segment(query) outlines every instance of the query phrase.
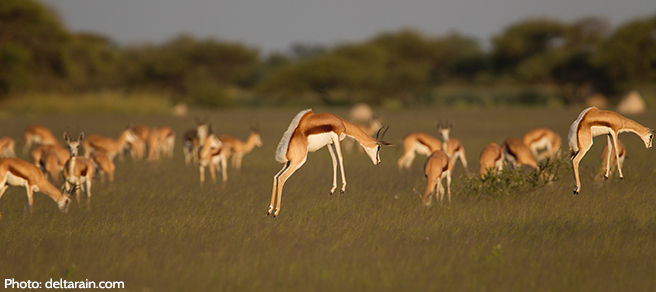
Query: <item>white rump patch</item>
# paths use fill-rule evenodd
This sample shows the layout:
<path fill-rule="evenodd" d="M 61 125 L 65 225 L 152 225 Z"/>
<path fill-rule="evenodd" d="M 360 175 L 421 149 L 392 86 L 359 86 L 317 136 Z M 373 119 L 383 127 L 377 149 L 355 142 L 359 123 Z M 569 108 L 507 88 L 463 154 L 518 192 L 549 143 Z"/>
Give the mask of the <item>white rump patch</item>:
<path fill-rule="evenodd" d="M 291 122 L 288 128 L 283 135 L 279 143 L 277 148 L 275 158 L 277 162 L 284 163 L 288 161 L 286 156 L 288 149 L 290 140 L 301 119 L 307 112 L 311 111 L 311 109 L 307 109 L 298 113 Z"/>
<path fill-rule="evenodd" d="M 586 109 L 582 111 L 578 117 L 571 126 L 570 129 L 568 136 L 568 142 L 570 150 L 577 152 L 579 151 L 578 142 L 577 131 L 578 133 L 578 127 L 580 122 L 587 112 L 596 107 L 592 107 L 586 108 Z"/>

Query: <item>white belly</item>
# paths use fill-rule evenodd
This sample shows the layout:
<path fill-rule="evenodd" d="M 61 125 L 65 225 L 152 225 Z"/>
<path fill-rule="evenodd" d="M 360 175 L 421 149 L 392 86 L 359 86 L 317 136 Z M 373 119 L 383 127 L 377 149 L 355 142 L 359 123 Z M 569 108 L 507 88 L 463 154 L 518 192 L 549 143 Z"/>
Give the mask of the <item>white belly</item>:
<path fill-rule="evenodd" d="M 431 154 L 430 149 L 430 148 L 418 142 L 416 142 L 413 148 L 416 153 L 421 155 L 425 155 L 427 156 Z"/>
<path fill-rule="evenodd" d="M 611 130 L 609 127 L 601 126 L 591 126 L 590 130 L 591 128 L 592 137 L 595 137 L 601 135 L 609 134 Z"/>
<path fill-rule="evenodd" d="M 10 172 L 8 172 L 7 175 L 7 183 L 12 186 L 23 186 L 27 185 L 27 180 L 23 178 L 19 177 L 15 175 Z"/>
<path fill-rule="evenodd" d="M 547 138 L 543 138 L 539 140 L 534 142 L 533 142 L 531 146 L 535 149 L 545 149 L 549 147 L 550 146 L 550 142 Z"/>
<path fill-rule="evenodd" d="M 333 137 L 337 139 L 337 134 L 330 132 L 326 132 L 328 133 L 324 133 L 312 135 L 308 136 L 308 151 L 310 152 L 314 152 L 328 144 L 332 144 L 333 140 Z"/>

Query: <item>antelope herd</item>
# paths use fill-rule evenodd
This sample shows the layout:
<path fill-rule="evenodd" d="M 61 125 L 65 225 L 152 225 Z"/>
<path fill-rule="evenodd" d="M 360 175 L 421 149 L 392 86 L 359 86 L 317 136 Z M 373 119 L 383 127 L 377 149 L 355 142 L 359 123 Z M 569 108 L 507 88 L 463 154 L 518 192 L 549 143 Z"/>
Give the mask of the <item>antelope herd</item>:
<path fill-rule="evenodd" d="M 42 125 L 31 125 L 24 131 L 23 154 L 32 158 L 32 164 L 15 156 L 16 141 L 10 137 L 0 137 L 0 199 L 10 185 L 26 187 L 30 214 L 33 210 L 33 192 L 42 192 L 54 200 L 62 212 L 67 212 L 71 194 L 75 191 L 77 204 L 81 203 L 80 191 L 85 193 L 87 208 L 91 208 L 92 182 L 99 177 L 103 184 L 114 184 L 116 166 L 113 159 L 117 156 L 122 163 L 124 153 L 130 153 L 134 162 L 151 164 L 173 156 L 176 134 L 169 126 L 149 128 L 143 125 L 129 126 L 119 132 L 117 138 L 79 133 L 75 140 L 65 131 L 62 136 L 66 144 L 62 146 L 51 130 Z M 341 140 L 357 142 L 375 165 L 380 164 L 380 146 L 392 145 L 382 139 L 390 126 L 383 126 L 379 118 L 368 106 L 360 104 L 351 111 L 349 121 L 330 113 L 315 113 L 310 109 L 299 112 L 292 120 L 277 146 L 275 160 L 283 164 L 282 169 L 273 176 L 272 198 L 266 215 L 278 216 L 281 209 L 282 191 L 285 183 L 307 160 L 307 155 L 326 146 L 332 159 L 333 183 L 329 193 L 334 194 L 338 187 L 337 179 L 338 169 L 341 176 L 340 194 L 344 193 L 347 186 Z M 615 167 L 623 179 L 622 167 L 626 154 L 626 148 L 618 139 L 618 133 L 633 132 L 642 139 L 646 148 L 651 148 L 654 131 L 614 112 L 591 107 L 582 111 L 570 128 L 567 141 L 570 149 L 574 181 L 574 195 L 581 191 L 579 163 L 591 147 L 595 136 L 607 135 L 607 144 L 602 152 L 602 167 L 597 177 L 608 178 Z M 469 170 L 464 147 L 460 140 L 450 136 L 455 122 L 439 120 L 435 125 L 439 139 L 427 132 L 412 132 L 405 135 L 400 142 L 403 153 L 396 163 L 400 172 L 407 171 L 418 154 L 427 156 L 423 169 L 427 184 L 424 194 L 420 196 L 422 204 L 431 206 L 433 196 L 442 203 L 446 194 L 450 203 L 453 170 L 459 159 L 465 172 Z M 201 186 L 205 179 L 205 168 L 209 167 L 212 180 L 216 184 L 216 171 L 220 172 L 223 185 L 228 181 L 228 162 L 231 158 L 232 169 L 240 170 L 244 156 L 263 144 L 259 129 L 252 126 L 249 136 L 243 140 L 225 135 L 217 135 L 208 121 L 195 119 L 195 127 L 185 132 L 181 139 L 185 165 L 198 164 Z M 521 139 L 509 137 L 500 144 L 490 142 L 479 155 L 480 177 L 483 181 L 498 174 L 508 168 L 528 168 L 539 173 L 542 160 L 556 159 L 562 155 L 560 135 L 548 128 L 542 127 L 527 132 Z M 80 147 L 84 150 L 84 156 L 77 155 Z M 344 144 L 345 149 L 350 149 L 352 144 Z M 443 179 L 446 179 L 446 193 L 444 188 Z"/>

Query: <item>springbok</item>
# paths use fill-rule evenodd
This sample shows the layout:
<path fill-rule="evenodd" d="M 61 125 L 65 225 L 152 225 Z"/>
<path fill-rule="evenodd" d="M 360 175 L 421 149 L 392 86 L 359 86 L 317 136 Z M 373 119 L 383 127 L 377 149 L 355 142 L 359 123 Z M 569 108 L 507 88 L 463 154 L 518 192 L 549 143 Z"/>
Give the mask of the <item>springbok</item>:
<path fill-rule="evenodd" d="M 23 149 L 23 153 L 27 153 L 32 145 L 58 145 L 59 143 L 51 131 L 51 130 L 44 126 L 40 125 L 31 125 L 25 130 L 24 135 L 26 143 Z"/>
<path fill-rule="evenodd" d="M 117 140 L 114 139 L 97 135 L 90 135 L 82 141 L 82 145 L 85 151 L 85 158 L 90 159 L 92 151 L 96 149 L 100 150 L 106 153 L 107 157 L 112 161 L 116 155 L 119 155 L 119 160 L 123 162 L 123 153 L 128 144 L 133 144 L 136 140 L 135 134 L 129 128 L 122 131 Z"/>
<path fill-rule="evenodd" d="M 205 178 L 205 167 L 209 166 L 211 178 L 214 184 L 216 183 L 216 177 L 215 172 L 218 168 L 222 176 L 222 181 L 224 186 L 228 178 L 227 173 L 227 161 L 232 151 L 212 133 L 210 136 L 205 139 L 205 144 L 200 148 L 199 157 L 200 185 L 203 185 Z"/>
<path fill-rule="evenodd" d="M 67 212 L 70 200 L 68 195 L 63 194 L 47 180 L 43 172 L 34 165 L 21 159 L 15 158 L 0 158 L 0 199 L 9 186 L 22 186 L 26 188 L 28 201 L 27 203 L 30 213 L 33 213 L 33 192 L 42 192 L 55 201 L 62 212 Z"/>
<path fill-rule="evenodd" d="M 453 121 L 445 122 L 441 121 L 436 124 L 436 126 L 442 138 L 442 150 L 449 156 L 455 158 L 453 159 L 454 163 L 459 158 L 464 168 L 466 169 L 468 168 L 468 164 L 466 159 L 465 150 L 461 142 L 457 139 L 450 137 L 450 132 L 453 127 Z"/>
<path fill-rule="evenodd" d="M 503 169 L 503 163 L 505 158 L 503 149 L 499 145 L 495 143 L 490 143 L 485 147 L 481 153 L 479 161 L 480 163 L 480 170 L 481 178 L 484 179 L 486 175 L 490 172 L 497 174 Z"/>
<path fill-rule="evenodd" d="M 151 162 L 158 161 L 162 157 L 166 157 L 171 158 L 173 155 L 176 134 L 170 127 L 166 126 L 161 126 L 163 127 L 151 129 L 149 134 L 148 141 L 148 155 L 147 162 Z"/>
<path fill-rule="evenodd" d="M 256 147 L 262 147 L 262 142 L 261 137 L 258 130 L 256 128 L 252 128 L 248 138 L 245 142 L 238 139 L 231 137 L 227 135 L 217 135 L 217 137 L 223 144 L 229 148 L 232 154 L 232 167 L 238 170 L 241 170 L 242 160 L 244 155 L 249 153 Z"/>
<path fill-rule="evenodd" d="M 524 135 L 522 140 L 525 145 L 529 147 L 537 161 L 540 161 L 548 157 L 553 158 L 557 156 L 559 152 L 561 145 L 561 138 L 558 134 L 551 130 L 543 127 L 532 130 L 528 132 Z"/>
<path fill-rule="evenodd" d="M 207 121 L 208 120 L 202 121 L 195 119 L 196 127 L 185 132 L 183 136 L 183 151 L 185 159 L 185 162 L 188 166 L 192 160 L 197 161 L 200 147 L 205 144 L 205 140 L 211 132 L 211 127 Z"/>
<path fill-rule="evenodd" d="M 273 213 L 274 217 L 278 215 L 281 208 L 282 189 L 287 179 L 306 162 L 308 152 L 314 152 L 327 145 L 333 164 L 333 184 L 330 194 L 332 195 L 337 187 L 337 167 L 339 163 L 341 174 L 342 186 L 340 191 L 343 195 L 346 185 L 340 141 L 349 136 L 357 140 L 371 159 L 374 165 L 378 165 L 380 161 L 379 153 L 381 145 L 391 145 L 382 140 L 388 127 L 381 128 L 374 139 L 347 121 L 333 114 L 327 113 L 316 114 L 310 109 L 299 112 L 293 119 L 278 145 L 275 158 L 277 162 L 284 163 L 283 168 L 274 176 L 271 202 L 267 214 Z"/>
<path fill-rule="evenodd" d="M 142 162 L 146 156 L 147 144 L 148 139 L 150 130 L 147 126 L 141 125 L 134 125 L 131 129 L 135 137 L 135 141 L 130 144 L 130 152 L 135 162 Z"/>
<path fill-rule="evenodd" d="M 107 176 L 110 184 L 114 182 L 115 166 L 114 162 L 108 158 L 104 152 L 100 150 L 97 150 L 92 153 L 91 157 L 91 161 L 93 162 L 96 169 L 99 172 L 101 181 L 103 184 L 105 181 L 105 176 Z"/>
<path fill-rule="evenodd" d="M 9 158 L 16 157 L 15 148 L 15 140 L 10 137 L 6 136 L 0 138 L 0 158 Z"/>
<path fill-rule="evenodd" d="M 426 133 L 420 132 L 415 132 L 405 135 L 402 139 L 402 144 L 404 152 L 397 162 L 399 171 L 404 169 L 409 169 L 416 155 L 417 154 L 429 156 L 433 152 L 437 150 L 442 150 L 442 142 L 438 139 Z"/>
<path fill-rule="evenodd" d="M 645 127 L 634 121 L 614 112 L 605 110 L 600 110 L 595 107 L 589 107 L 582 111 L 578 117 L 571 126 L 568 137 L 568 142 L 571 154 L 571 161 L 574 174 L 575 182 L 573 193 L 578 194 L 581 188 L 579 173 L 579 163 L 592 146 L 594 137 L 605 134 L 609 136 L 607 140 L 609 146 L 607 152 L 607 156 L 611 155 L 611 147 L 616 150 L 615 153 L 620 180 L 623 179 L 623 175 L 620 163 L 617 138 L 619 133 L 628 132 L 632 132 L 639 136 L 643 141 L 647 149 L 651 148 L 654 131 L 652 129 Z M 610 166 L 608 163 L 606 169 L 605 178 L 609 178 Z"/>
<path fill-rule="evenodd" d="M 523 142 L 518 139 L 513 137 L 509 137 L 503 143 L 502 147 L 506 161 L 510 163 L 514 168 L 525 166 L 529 167 L 537 171 L 540 171 L 537 163 L 529 148 Z"/>
<path fill-rule="evenodd" d="M 436 202 L 439 194 L 439 201 L 443 203 L 444 195 L 444 188 L 442 185 L 442 179 L 446 178 L 448 201 L 451 202 L 451 193 L 450 189 L 452 169 L 454 164 L 455 158 L 449 157 L 443 150 L 435 150 L 428 158 L 424 166 L 424 172 L 427 179 L 427 187 L 424 195 L 422 198 L 422 203 L 427 206 L 431 206 L 433 194 L 435 194 Z"/>
<path fill-rule="evenodd" d="M 87 199 L 87 208 L 90 208 L 92 179 L 95 173 L 95 166 L 88 158 L 77 156 L 80 143 L 84 140 L 84 134 L 82 131 L 77 140 L 72 140 L 67 132 L 64 132 L 63 136 L 69 148 L 70 153 L 70 157 L 66 162 L 63 171 L 63 175 L 65 182 L 63 188 L 69 195 L 75 187 L 76 191 L 76 199 L 79 205 L 80 201 L 80 189 L 83 188 Z"/>

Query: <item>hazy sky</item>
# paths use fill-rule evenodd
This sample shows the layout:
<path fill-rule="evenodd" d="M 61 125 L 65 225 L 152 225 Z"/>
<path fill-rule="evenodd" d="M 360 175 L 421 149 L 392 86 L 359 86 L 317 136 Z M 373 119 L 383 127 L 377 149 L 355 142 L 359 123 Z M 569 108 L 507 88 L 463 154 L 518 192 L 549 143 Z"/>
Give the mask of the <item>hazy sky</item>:
<path fill-rule="evenodd" d="M 656 15 L 656 0 L 454 0 L 450 1 L 432 0 L 40 0 L 51 5 L 59 12 L 68 28 L 74 31 L 97 32 L 108 36 L 122 44 L 152 42 L 159 43 L 182 33 L 190 33 L 199 38 L 214 37 L 229 41 L 240 41 L 250 46 L 260 48 L 263 53 L 275 51 L 287 51 L 293 42 L 332 45 L 342 42 L 359 42 L 370 38 L 383 31 L 397 30 L 406 27 L 413 27 L 430 36 L 441 36 L 453 31 L 476 38 L 485 46 L 492 36 L 501 33 L 505 26 L 529 17 L 548 17 L 569 21 L 586 16 L 598 16 L 608 19 L 613 28 L 633 18 Z"/>

